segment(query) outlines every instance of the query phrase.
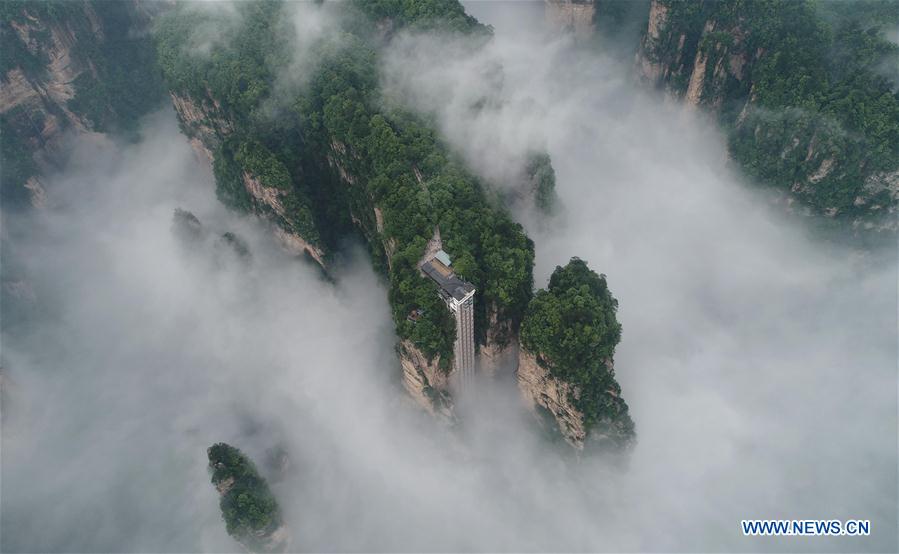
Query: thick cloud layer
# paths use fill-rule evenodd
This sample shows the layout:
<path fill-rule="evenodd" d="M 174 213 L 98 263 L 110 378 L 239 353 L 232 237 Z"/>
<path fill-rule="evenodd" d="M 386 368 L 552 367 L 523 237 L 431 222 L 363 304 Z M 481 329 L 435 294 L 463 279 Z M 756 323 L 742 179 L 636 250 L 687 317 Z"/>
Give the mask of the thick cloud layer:
<path fill-rule="evenodd" d="M 553 157 L 564 212 L 548 223 L 521 214 L 537 244 L 537 285 L 542 286 L 554 266 L 577 254 L 608 276 L 625 330 L 616 358 L 618 376 L 637 425 L 639 441 L 628 468 L 608 468 L 599 460 L 573 460 L 544 442 L 520 407 L 511 374 L 483 386 L 458 430 L 448 431 L 409 405 L 401 391 L 385 289 L 351 245 L 335 271 L 336 286 L 323 281 L 315 268 L 280 253 L 261 223 L 228 214 L 215 202 L 210 172 L 195 161 L 170 112 L 149 120 L 138 146 L 76 142 L 67 170 L 50 181 L 51 208 L 35 220 L 4 222 L 42 310 L 4 339 L 2 547 L 3 551 L 233 551 L 206 468 L 205 447 L 221 439 L 246 450 L 269 476 L 293 532 L 295 549 L 306 551 L 622 551 L 895 551 L 897 538 L 896 270 L 894 250 L 861 253 L 810 237 L 807 221 L 789 218 L 727 170 L 720 138 L 695 116 L 636 92 L 623 69 L 563 41 L 506 37 L 498 24 L 498 39 L 485 52 L 447 68 L 427 57 L 447 52 L 426 36 L 399 43 L 387 61 L 388 89 L 404 101 L 437 116 L 448 139 L 491 181 L 503 186 L 528 149 L 545 146 Z M 744 539 L 740 518 L 871 518 L 872 537 Z M 209 235 L 197 244 L 184 246 L 170 231 L 175 206 L 196 212 Z M 464 96 L 495 75 L 501 65 L 504 100 L 481 112 L 471 110 Z M 232 230 L 247 241 L 253 254 L 248 265 L 215 245 L 217 235 Z M 266 464 L 268 449 L 284 447 L 292 460 L 286 472 Z M 471 87 L 445 88 L 444 75 Z"/>

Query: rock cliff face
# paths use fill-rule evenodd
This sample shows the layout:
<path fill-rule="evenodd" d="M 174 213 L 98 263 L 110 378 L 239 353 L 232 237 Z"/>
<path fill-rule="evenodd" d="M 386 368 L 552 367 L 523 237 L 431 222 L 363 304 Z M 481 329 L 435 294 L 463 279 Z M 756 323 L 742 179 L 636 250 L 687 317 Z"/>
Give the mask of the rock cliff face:
<path fill-rule="evenodd" d="M 161 84 L 152 63 L 152 47 L 145 36 L 148 19 L 127 2 L 98 5 L 91 2 L 41 3 L 9 2 L 0 19 L 3 59 L 0 74 L 0 122 L 4 139 L 2 146 L 3 162 L 2 175 L 3 199 L 14 204 L 28 202 L 39 208 L 47 198 L 40 179 L 42 173 L 52 167 L 64 132 L 88 133 L 127 129 L 134 119 L 160 104 Z M 142 79 L 133 79 L 131 74 L 142 74 Z M 118 67 L 127 61 L 128 69 Z"/>
<path fill-rule="evenodd" d="M 452 399 L 450 392 L 449 374 L 439 367 L 439 356 L 430 361 L 409 341 L 404 340 L 399 343 L 397 349 L 403 372 L 402 382 L 404 387 L 415 402 L 431 414 L 451 423 L 455 421 L 455 417 Z"/>
<path fill-rule="evenodd" d="M 189 137 L 191 145 L 198 157 L 211 165 L 214 159 L 213 152 L 220 144 L 223 137 L 229 136 L 233 131 L 233 123 L 219 111 L 220 106 L 213 100 L 207 97 L 196 101 L 187 96 L 170 92 L 173 107 L 185 133 Z M 209 103 L 208 107 L 204 104 Z"/>
<path fill-rule="evenodd" d="M 668 15 L 668 8 L 662 3 L 653 0 L 650 6 L 647 28 L 642 40 L 641 48 L 637 53 L 636 61 L 642 77 L 651 83 L 657 84 L 670 73 L 670 66 L 679 66 L 678 62 L 663 64 L 658 53 L 661 49 L 661 30 L 666 27 Z M 674 53 L 675 59 L 680 60 L 684 42 L 679 39 L 677 48 Z"/>
<path fill-rule="evenodd" d="M 485 343 L 481 346 L 478 359 L 479 369 L 487 374 L 492 375 L 498 371 L 514 370 L 518 363 L 518 354 L 519 344 L 517 331 L 514 327 L 512 321 L 507 319 L 500 320 L 494 306 L 487 306 L 488 324 Z"/>
<path fill-rule="evenodd" d="M 722 24 L 713 18 L 702 21 L 701 31 L 678 21 L 671 22 L 671 11 L 665 0 L 653 0 L 650 5 L 648 23 L 637 58 L 637 62 L 641 78 L 652 85 L 663 87 L 672 94 L 683 98 L 688 105 L 695 106 L 704 105 L 716 110 L 722 106 L 726 90 L 745 89 L 747 64 L 758 59 L 762 52 L 751 53 L 747 49 L 746 31 L 737 23 Z"/>
<path fill-rule="evenodd" d="M 613 380 L 601 394 L 607 398 L 595 399 L 608 407 L 607 414 L 589 426 L 584 414 L 576 405 L 583 392 L 578 387 L 556 378 L 550 373 L 548 366 L 551 362 L 542 355 L 532 353 L 522 348 L 519 355 L 517 375 L 519 388 L 527 406 L 539 416 L 541 411 L 551 416 L 561 436 L 577 450 L 594 447 L 615 453 L 627 452 L 634 444 L 633 424 L 628 415 L 626 405 L 621 398 L 620 388 Z M 603 362 L 607 372 L 614 374 L 613 361 L 609 358 Z"/>
<path fill-rule="evenodd" d="M 548 370 L 543 367 L 538 363 L 536 355 L 521 349 L 519 355 L 517 373 L 519 388 L 524 399 L 529 408 L 535 412 L 541 408 L 547 410 L 553 417 L 563 438 L 576 449 L 583 450 L 586 433 L 583 413 L 578 410 L 571 401 L 571 394 L 578 394 L 570 385 L 551 376 Z"/>
<path fill-rule="evenodd" d="M 593 0 L 545 0 L 545 17 L 551 28 L 559 32 L 572 32 L 578 37 L 591 37 L 595 30 L 595 6 Z"/>

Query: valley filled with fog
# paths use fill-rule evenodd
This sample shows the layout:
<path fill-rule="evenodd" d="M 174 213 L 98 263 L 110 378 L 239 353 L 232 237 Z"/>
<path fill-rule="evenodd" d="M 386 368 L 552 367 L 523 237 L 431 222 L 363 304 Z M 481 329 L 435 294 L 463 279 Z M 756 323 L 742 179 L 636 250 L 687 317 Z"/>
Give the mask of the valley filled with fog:
<path fill-rule="evenodd" d="M 238 551 L 226 532 L 207 468 L 206 447 L 223 440 L 246 451 L 269 480 L 293 535 L 292 549 L 306 551 L 892 551 L 897 545 L 896 245 L 863 249 L 817 234 L 811 220 L 791 213 L 729 165 L 722 137 L 703 115 L 638 88 L 623 62 L 564 38 L 550 37 L 526 21 L 513 30 L 508 11 L 474 7 L 473 14 L 496 27 L 496 39 L 480 50 L 439 35 L 410 34 L 394 41 L 384 55 L 383 85 L 387 99 L 432 117 L 449 144 L 495 191 L 508 186 L 527 151 L 545 147 L 556 169 L 559 204 L 553 217 L 540 217 L 523 205 L 512 209 L 536 245 L 535 287 L 543 287 L 553 269 L 577 255 L 607 277 L 623 329 L 614 367 L 637 428 L 637 443 L 625 465 L 568 453 L 550 443 L 521 404 L 511 368 L 482 383 L 460 406 L 461 424 L 449 429 L 415 407 L 402 391 L 386 287 L 361 246 L 348 238 L 327 279 L 316 265 L 286 255 L 261 220 L 231 213 L 216 200 L 213 172 L 197 159 L 169 107 L 143 120 L 134 145 L 86 135 L 70 139 L 65 166 L 48 180 L 49 206 L 35 217 L 4 216 L 14 257 L 31 282 L 31 300 L 5 309 L 2 487 L 4 551 Z M 870 518 L 870 537 L 746 538 L 740 533 L 740 519 Z M 202 239 L 186 242 L 172 232 L 174 209 L 189 209 L 203 225 Z M 229 231 L 248 243 L 250 258 L 234 255 L 218 238 Z M 503 90 L 483 109 L 470 108 L 497 77 Z M 286 451 L 290 464 L 267 463 L 277 449 Z"/>

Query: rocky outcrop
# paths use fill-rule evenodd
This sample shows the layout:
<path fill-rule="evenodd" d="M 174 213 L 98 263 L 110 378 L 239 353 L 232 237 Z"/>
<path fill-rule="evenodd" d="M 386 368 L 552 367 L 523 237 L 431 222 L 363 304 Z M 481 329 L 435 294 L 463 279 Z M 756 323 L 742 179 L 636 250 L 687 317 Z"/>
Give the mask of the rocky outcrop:
<path fill-rule="evenodd" d="M 746 48 L 746 37 L 738 21 L 722 28 L 714 18 L 703 22 L 701 30 L 694 31 L 687 27 L 679 27 L 670 23 L 671 9 L 661 0 L 652 0 L 647 25 L 636 60 L 641 79 L 650 85 L 660 87 L 684 100 L 688 106 L 706 105 L 716 110 L 720 108 L 724 99 L 724 90 L 744 88 L 745 68 L 750 58 Z"/>
<path fill-rule="evenodd" d="M 500 320 L 495 306 L 490 305 L 487 310 L 488 325 L 485 343 L 480 347 L 478 359 L 479 369 L 487 375 L 492 375 L 499 371 L 509 370 L 514 371 L 518 363 L 519 342 L 517 333 L 512 321 L 508 319 Z"/>
<path fill-rule="evenodd" d="M 554 31 L 561 32 L 571 32 L 577 37 L 591 37 L 595 30 L 595 5 L 593 0 L 545 0 L 545 15 L 547 22 Z"/>
<path fill-rule="evenodd" d="M 853 226 L 869 231 L 899 233 L 899 218 L 896 213 L 899 209 L 899 170 L 889 172 L 878 172 L 871 175 L 866 179 L 861 191 L 854 201 L 855 206 L 864 206 L 868 211 L 884 215 L 879 220 L 855 221 Z"/>
<path fill-rule="evenodd" d="M 536 355 L 522 348 L 519 355 L 519 363 L 517 373 L 519 388 L 526 405 L 546 424 L 554 425 L 562 438 L 578 451 L 589 449 L 618 455 L 626 453 L 633 447 L 635 439 L 633 423 L 627 413 L 626 405 L 620 396 L 620 388 L 614 380 L 602 393 L 603 399 L 597 400 L 609 408 L 607 413 L 597 421 L 587 424 L 584 413 L 575 405 L 582 393 L 577 387 L 554 377 L 549 370 L 550 361 L 541 355 Z M 607 359 L 603 362 L 609 374 L 614 374 L 612 359 Z"/>
<path fill-rule="evenodd" d="M 668 68 L 664 67 L 657 53 L 661 47 L 662 29 L 666 26 L 668 15 L 668 7 L 657 0 L 652 0 L 650 7 L 647 30 L 642 40 L 641 48 L 637 51 L 636 59 L 642 78 L 653 84 L 659 83 L 666 72 L 671 72 Z M 676 56 L 678 60 L 683 47 L 683 39 L 680 42 Z"/>
<path fill-rule="evenodd" d="M 449 423 L 455 420 L 454 409 L 449 390 L 450 386 L 450 375 L 449 370 L 440 369 L 440 359 L 439 355 L 430 360 L 408 340 L 401 340 L 397 347 L 397 352 L 403 371 L 402 382 L 404 387 L 415 402 L 429 413 L 440 418 Z"/>
<path fill-rule="evenodd" d="M 302 237 L 295 233 L 288 232 L 279 226 L 273 226 L 273 232 L 280 245 L 290 254 L 298 256 L 308 255 L 324 269 L 326 266 L 324 257 L 325 253 L 321 248 L 306 241 Z"/>
<path fill-rule="evenodd" d="M 576 449 L 582 450 L 587 434 L 583 413 L 574 406 L 571 400 L 572 395 L 577 395 L 577 391 L 568 384 L 554 378 L 538 360 L 538 356 L 520 348 L 517 373 L 519 389 L 529 408 L 536 413 L 541 409 L 548 411 L 554 419 L 563 438 Z"/>
<path fill-rule="evenodd" d="M 229 265 L 234 261 L 239 261 L 243 264 L 249 263 L 252 258 L 249 248 L 244 240 L 231 231 L 227 231 L 219 233 L 211 233 L 192 212 L 179 208 L 175 208 L 173 216 L 171 230 L 179 245 L 194 258 L 201 252 L 211 252 L 213 263 L 218 267 L 223 267 Z"/>
<path fill-rule="evenodd" d="M 173 107 L 185 133 L 189 137 L 191 146 L 200 159 L 212 164 L 213 154 L 223 139 L 233 132 L 234 126 L 230 119 L 222 112 L 214 101 L 207 97 L 199 100 L 195 100 L 187 95 L 170 92 Z"/>
<path fill-rule="evenodd" d="M 685 95 L 685 104 L 692 106 L 698 106 L 702 97 L 703 89 L 706 73 L 706 66 L 708 62 L 708 56 L 703 50 L 699 50 L 696 55 Z"/>

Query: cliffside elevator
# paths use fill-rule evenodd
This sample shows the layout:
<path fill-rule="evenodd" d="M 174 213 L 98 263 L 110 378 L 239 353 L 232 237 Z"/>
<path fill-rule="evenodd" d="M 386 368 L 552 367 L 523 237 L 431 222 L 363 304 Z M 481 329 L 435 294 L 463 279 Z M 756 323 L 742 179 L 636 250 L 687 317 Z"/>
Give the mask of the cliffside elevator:
<path fill-rule="evenodd" d="M 451 268 L 451 259 L 443 250 L 439 250 L 431 259 L 422 264 L 421 270 L 438 285 L 438 292 L 450 310 L 454 314 L 456 323 L 456 337 L 454 345 L 454 370 L 458 376 L 460 389 L 464 390 L 470 386 L 474 376 L 475 367 L 474 320 L 474 298 L 476 291 L 474 286 L 458 277 Z"/>

